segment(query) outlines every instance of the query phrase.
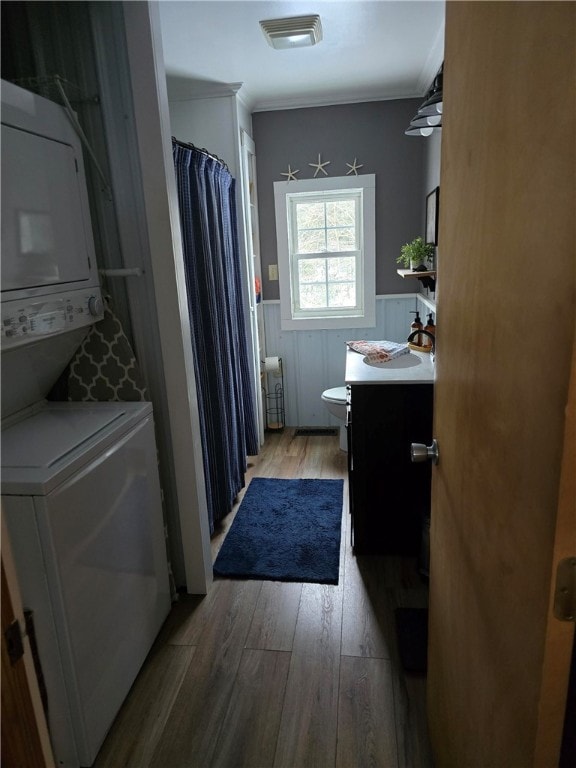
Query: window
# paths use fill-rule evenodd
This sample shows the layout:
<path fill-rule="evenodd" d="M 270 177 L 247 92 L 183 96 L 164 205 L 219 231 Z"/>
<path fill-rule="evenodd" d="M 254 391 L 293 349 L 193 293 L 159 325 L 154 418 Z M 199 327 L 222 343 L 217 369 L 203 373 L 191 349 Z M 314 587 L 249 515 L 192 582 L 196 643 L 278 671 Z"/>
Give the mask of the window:
<path fill-rule="evenodd" d="M 281 310 L 281 325 L 283 330 L 361 327 L 374 326 L 374 285 L 375 241 L 374 211 L 375 203 L 375 175 L 364 175 L 357 177 L 342 177 L 274 183 L 275 194 Z"/>

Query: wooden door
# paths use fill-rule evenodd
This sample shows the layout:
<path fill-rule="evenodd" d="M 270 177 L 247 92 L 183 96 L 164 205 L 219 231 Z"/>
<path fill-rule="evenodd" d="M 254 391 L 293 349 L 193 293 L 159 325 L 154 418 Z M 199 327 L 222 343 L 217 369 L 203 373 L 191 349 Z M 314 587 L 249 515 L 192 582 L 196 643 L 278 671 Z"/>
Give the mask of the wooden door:
<path fill-rule="evenodd" d="M 3 768 L 53 768 L 54 764 L 52 753 L 29 641 L 27 637 L 23 637 L 23 655 L 13 663 L 9 657 L 5 632 L 16 619 L 22 629 L 24 625 L 24 617 L 7 529 L 2 517 L 1 590 L 2 640 L 1 658 L 2 662 L 2 734 L 1 760 Z"/>
<path fill-rule="evenodd" d="M 440 461 L 433 471 L 432 495 L 428 709 L 431 738 L 437 766 L 496 768 L 557 765 L 574 625 L 550 618 L 550 595 L 559 543 L 576 556 L 574 496 L 564 495 L 558 516 L 567 401 L 575 327 L 575 4 L 538 2 L 447 2 L 439 250 L 438 331 L 434 431 L 440 447 Z M 574 416 L 566 438 L 574 440 Z"/>

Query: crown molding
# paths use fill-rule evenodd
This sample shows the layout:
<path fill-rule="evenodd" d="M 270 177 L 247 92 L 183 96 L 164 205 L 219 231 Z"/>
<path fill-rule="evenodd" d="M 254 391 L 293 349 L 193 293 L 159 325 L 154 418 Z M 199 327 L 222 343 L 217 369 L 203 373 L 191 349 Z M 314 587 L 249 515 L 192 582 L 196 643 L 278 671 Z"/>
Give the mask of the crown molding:
<path fill-rule="evenodd" d="M 243 85 L 243 82 L 229 83 L 222 83 L 210 81 L 203 81 L 190 79 L 188 82 L 177 81 L 168 75 L 167 77 L 168 91 L 168 97 L 170 102 L 183 102 L 197 99 L 216 98 L 235 95 L 239 92 Z"/>
<path fill-rule="evenodd" d="M 252 111 L 257 112 L 276 111 L 294 109 L 320 107 L 383 101 L 391 101 L 404 99 L 421 98 L 423 93 L 417 92 L 412 92 L 393 95 L 372 92 L 359 94 L 357 90 L 352 94 L 343 94 L 337 97 L 329 96 L 323 98 L 319 98 L 315 96 L 260 101 L 254 105 Z"/>

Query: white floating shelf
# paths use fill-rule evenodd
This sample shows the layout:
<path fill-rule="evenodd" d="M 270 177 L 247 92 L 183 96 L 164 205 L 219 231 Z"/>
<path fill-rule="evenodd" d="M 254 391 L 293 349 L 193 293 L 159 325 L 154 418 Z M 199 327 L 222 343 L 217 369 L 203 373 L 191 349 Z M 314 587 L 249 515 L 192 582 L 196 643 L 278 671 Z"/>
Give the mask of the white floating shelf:
<path fill-rule="evenodd" d="M 436 270 L 424 271 L 416 271 L 408 269 L 397 269 L 397 273 L 403 278 L 408 277 L 416 277 L 416 278 L 428 276 L 432 277 L 436 277 Z"/>

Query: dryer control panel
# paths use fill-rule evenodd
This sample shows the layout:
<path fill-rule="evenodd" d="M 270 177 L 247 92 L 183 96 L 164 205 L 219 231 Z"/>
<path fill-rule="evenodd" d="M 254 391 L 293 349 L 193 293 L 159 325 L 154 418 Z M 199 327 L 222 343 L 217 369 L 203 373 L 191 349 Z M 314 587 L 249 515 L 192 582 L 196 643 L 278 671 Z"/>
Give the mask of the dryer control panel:
<path fill-rule="evenodd" d="M 35 299 L 23 299 L 3 302 L 1 306 L 1 327 L 2 349 L 6 350 L 48 337 L 90 325 L 103 318 L 103 303 L 100 288 L 93 287 L 85 290 L 78 290 Z"/>

